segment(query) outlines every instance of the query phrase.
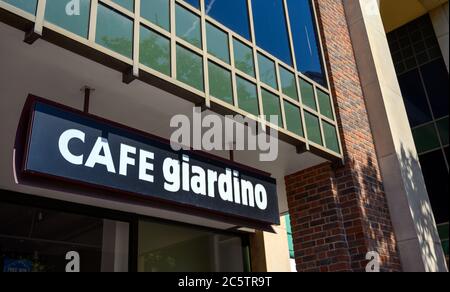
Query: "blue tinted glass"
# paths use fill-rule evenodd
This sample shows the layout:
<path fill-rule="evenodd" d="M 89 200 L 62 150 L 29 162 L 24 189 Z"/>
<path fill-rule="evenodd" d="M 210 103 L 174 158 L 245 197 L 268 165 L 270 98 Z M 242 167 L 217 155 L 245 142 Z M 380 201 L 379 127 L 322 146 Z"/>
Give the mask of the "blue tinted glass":
<path fill-rule="evenodd" d="M 426 96 L 420 77 L 418 70 L 416 69 L 400 76 L 398 78 L 406 108 L 409 120 L 412 127 L 425 123 L 432 120 L 431 113 L 427 101 Z"/>
<path fill-rule="evenodd" d="M 318 41 L 315 20 L 310 0 L 287 0 L 292 33 L 295 53 L 298 69 L 302 73 L 319 83 L 326 86 L 325 76 L 322 63 L 319 43 Z"/>
<path fill-rule="evenodd" d="M 200 9 L 200 3 L 199 1 L 201 0 L 183 0 L 186 2 L 190 4 L 198 9 Z"/>
<path fill-rule="evenodd" d="M 205 5 L 206 13 L 210 16 L 237 33 L 249 40 L 250 40 L 250 35 L 249 22 L 247 0 L 205 0 Z M 262 0 L 258 0 L 258 2 Z"/>
<path fill-rule="evenodd" d="M 284 11 L 283 0 L 259 0 L 255 1 L 252 1 L 252 7 L 257 45 L 261 48 L 265 50 L 286 63 L 292 66 L 292 61 L 285 16 Z"/>

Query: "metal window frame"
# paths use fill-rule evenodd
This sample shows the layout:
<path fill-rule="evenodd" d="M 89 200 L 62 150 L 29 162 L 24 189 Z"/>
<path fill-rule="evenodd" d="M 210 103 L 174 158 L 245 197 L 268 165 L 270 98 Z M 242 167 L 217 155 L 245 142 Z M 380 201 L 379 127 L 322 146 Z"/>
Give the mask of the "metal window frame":
<path fill-rule="evenodd" d="M 331 160 L 343 160 L 341 136 L 335 106 L 335 100 L 331 90 L 319 23 L 316 4 L 314 0 L 311 2 L 325 76 L 328 88 L 321 85 L 298 71 L 287 0 L 282 0 L 283 4 L 288 34 L 288 39 L 294 65 L 287 64 L 256 45 L 256 39 L 252 7 L 252 0 L 247 0 L 251 40 L 246 39 L 206 14 L 205 2 L 200 0 L 200 10 L 182 0 L 169 0 L 170 10 L 169 16 L 170 26 L 168 31 L 140 16 L 140 0 L 135 0 L 134 11 L 130 11 L 111 0 L 92 0 L 90 9 L 88 38 L 86 39 L 64 29 L 45 20 L 45 10 L 46 0 L 38 0 L 36 17 L 0 0 L 0 8 L 13 13 L 34 23 L 34 32 L 42 37 L 45 28 L 118 60 L 130 68 L 131 75 L 135 78 L 139 78 L 142 73 L 151 75 L 176 86 L 201 98 L 203 105 L 207 108 L 219 107 L 227 112 L 246 116 L 283 134 L 290 143 L 303 150 L 310 150 Z M 126 57 L 95 42 L 97 19 L 97 9 L 100 4 L 110 8 L 133 21 L 133 47 L 132 52 L 133 58 Z M 140 29 L 141 25 L 169 39 L 171 55 L 171 72 L 169 76 L 140 63 Z M 203 58 L 204 91 L 198 90 L 182 82 L 177 80 L 177 70 L 176 49 L 178 44 Z M 175 12 L 177 4 L 199 17 L 200 21 L 202 47 L 199 48 L 182 39 L 176 35 L 176 21 Z M 230 72 L 232 77 L 232 89 L 234 106 L 210 95 L 209 84 L 209 61 L 216 63 Z M 228 37 L 228 49 L 230 56 L 230 65 L 208 53 L 206 35 L 206 26 L 207 22 L 226 33 Z M 243 78 L 256 86 L 260 116 L 257 117 L 239 108 L 239 102 L 237 94 L 237 77 Z M 236 68 L 234 62 L 234 40 L 238 41 L 252 49 L 255 76 L 250 76 Z M 264 109 L 262 98 L 262 90 L 266 90 L 279 98 L 283 124 L 279 126 L 271 124 L 265 120 Z M 283 101 L 289 102 L 299 108 L 301 115 L 304 138 L 287 130 L 286 115 Z M 258 53 L 274 62 L 275 66 L 278 89 L 273 88 L 260 81 Z M 305 111 L 319 118 L 321 134 L 324 142 L 323 146 L 309 140 L 304 115 Z M 296 76 L 297 93 L 299 101 L 282 93 L 280 70 L 281 66 Z M 318 107 L 316 111 L 307 107 L 303 104 L 299 78 L 303 79 L 313 85 L 316 102 Z M 334 126 L 337 132 L 338 142 L 341 153 L 337 153 L 327 148 L 323 127 L 323 120 Z M 333 113 L 336 118 L 333 120 L 321 114 L 317 96 L 317 90 L 321 90 L 330 96 Z"/>

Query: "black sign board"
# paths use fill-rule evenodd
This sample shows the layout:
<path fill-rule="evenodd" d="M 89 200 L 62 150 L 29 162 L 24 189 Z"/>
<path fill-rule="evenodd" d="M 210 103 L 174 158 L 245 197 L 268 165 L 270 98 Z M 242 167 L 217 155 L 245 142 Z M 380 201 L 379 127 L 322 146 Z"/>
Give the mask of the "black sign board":
<path fill-rule="evenodd" d="M 192 151 L 174 151 L 167 141 L 87 114 L 39 99 L 32 103 L 23 171 L 27 174 L 39 175 L 85 185 L 93 188 L 113 190 L 126 194 L 133 194 L 147 199 L 220 214 L 267 224 L 279 224 L 279 214 L 275 180 L 266 175 L 234 163 L 203 153 Z"/>

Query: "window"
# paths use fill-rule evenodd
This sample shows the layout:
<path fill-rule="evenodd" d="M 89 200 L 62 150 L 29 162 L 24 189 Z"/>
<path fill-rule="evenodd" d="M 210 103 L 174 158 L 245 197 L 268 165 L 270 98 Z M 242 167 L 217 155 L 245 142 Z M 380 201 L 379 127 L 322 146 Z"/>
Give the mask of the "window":
<path fill-rule="evenodd" d="M 307 112 L 305 112 L 305 121 L 308 135 L 308 139 L 313 142 L 320 145 L 323 145 L 323 142 L 321 134 L 319 118 L 314 115 Z"/>
<path fill-rule="evenodd" d="M 177 36 L 195 46 L 201 49 L 202 45 L 201 28 L 200 21 L 200 17 L 188 10 L 177 4 L 176 9 L 176 32 Z"/>
<path fill-rule="evenodd" d="M 198 9 L 200 9 L 200 3 L 199 1 L 201 0 L 183 0 L 188 3 L 194 7 Z"/>
<path fill-rule="evenodd" d="M 187 226 L 183 226 L 165 223 L 148 222 L 140 221 L 139 226 L 138 261 L 138 272 L 245 272 L 244 261 L 245 248 L 242 238 L 238 236 Z"/>
<path fill-rule="evenodd" d="M 297 88 L 295 75 L 290 71 L 286 70 L 284 67 L 280 67 L 280 73 L 281 85 L 283 94 L 292 98 L 296 100 L 298 100 Z"/>
<path fill-rule="evenodd" d="M 441 139 L 443 145 L 445 146 L 449 145 L 449 118 L 447 117 L 437 122 L 437 125 Z"/>
<path fill-rule="evenodd" d="M 2 0 L 5 2 L 16 7 L 25 11 L 29 13 L 34 15 L 36 14 L 37 4 L 37 0 Z"/>
<path fill-rule="evenodd" d="M 140 32 L 140 62 L 145 65 L 166 75 L 170 75 L 171 71 L 170 44 L 170 40 L 151 30 L 141 25 Z"/>
<path fill-rule="evenodd" d="M 434 123 L 432 123 L 425 126 L 422 126 L 413 130 L 413 134 L 418 153 L 421 153 L 436 149 L 440 147 L 440 145 L 438 135 L 435 128 Z"/>
<path fill-rule="evenodd" d="M 437 60 L 422 66 L 420 70 L 425 86 L 426 91 L 430 102 L 433 113 L 435 118 L 439 118 L 444 117 L 449 115 L 449 77 L 447 69 L 444 60 L 441 58 Z"/>
<path fill-rule="evenodd" d="M 132 12 L 134 12 L 134 0 L 112 0 L 112 2 L 114 2 L 118 4 L 123 7 Z"/>
<path fill-rule="evenodd" d="M 317 110 L 317 107 L 315 99 L 314 89 L 313 85 L 306 81 L 300 78 L 300 82 L 301 92 L 303 104 L 314 110 Z"/>
<path fill-rule="evenodd" d="M 340 153 L 340 149 L 337 135 L 336 128 L 332 125 L 327 122 L 323 122 L 323 128 L 325 140 L 326 147 L 331 150 L 337 153 Z"/>
<path fill-rule="evenodd" d="M 256 85 L 238 76 L 237 77 L 237 89 L 239 108 L 248 112 L 258 117 L 260 113 L 259 110 L 258 98 Z"/>
<path fill-rule="evenodd" d="M 121 14 L 103 5 L 99 5 L 98 9 L 96 39 L 97 43 L 103 46 L 127 57 L 132 59 L 133 43 L 133 21 Z"/>
<path fill-rule="evenodd" d="M 259 67 L 260 81 L 264 83 L 275 89 L 278 89 L 275 64 L 273 61 L 264 56 L 260 54 L 258 54 L 258 61 Z"/>
<path fill-rule="evenodd" d="M 209 23 L 206 24 L 207 36 L 207 42 L 208 52 L 212 55 L 229 64 L 230 62 L 229 45 L 228 34 Z"/>
<path fill-rule="evenodd" d="M 177 78 L 178 80 L 187 84 L 201 91 L 205 90 L 204 89 L 203 70 L 203 62 L 202 57 L 183 47 L 179 45 L 177 47 Z"/>
<path fill-rule="evenodd" d="M 170 30 L 170 4 L 169 0 L 141 0 L 141 10 L 140 8 L 141 17 L 151 22 L 168 31 Z"/>
<path fill-rule="evenodd" d="M 327 86 L 321 53 L 320 45 L 316 28 L 316 24 L 312 6 L 311 0 L 287 0 L 294 48 L 298 69 L 302 73 L 323 86 Z"/>
<path fill-rule="evenodd" d="M 205 4 L 206 14 L 210 16 L 216 20 L 242 36 L 250 41 L 250 32 L 248 11 L 247 0 L 205 0 Z"/>
<path fill-rule="evenodd" d="M 233 99 L 231 79 L 231 73 L 227 70 L 209 61 L 209 74 L 210 94 L 215 97 L 224 101 L 230 104 L 234 104 Z"/>
<path fill-rule="evenodd" d="M 304 136 L 302 122 L 301 118 L 300 109 L 296 106 L 286 101 L 284 103 L 286 119 L 286 128 L 293 133 L 303 137 Z"/>
<path fill-rule="evenodd" d="M 274 123 L 277 122 L 276 126 L 280 127 L 283 127 L 283 123 L 279 97 L 265 90 L 262 90 L 262 96 L 264 111 L 266 121 Z M 276 120 L 272 122 L 271 116 L 276 116 L 278 119 L 278 121 Z"/>
<path fill-rule="evenodd" d="M 235 67 L 239 70 L 249 75 L 250 76 L 255 77 L 254 62 L 253 50 L 249 47 L 241 42 L 235 39 L 234 38 L 233 45 L 234 47 Z"/>
<path fill-rule="evenodd" d="M 88 37 L 90 9 L 90 0 L 80 0 L 80 15 L 71 15 L 69 16 L 66 12 L 66 7 L 67 3 L 65 1 L 57 0 L 47 0 L 46 3 L 45 19 L 49 22 L 67 30 L 80 36 L 86 38 Z"/>
<path fill-rule="evenodd" d="M 319 102 L 320 110 L 321 114 L 330 119 L 334 120 L 334 116 L 331 101 L 330 96 L 321 90 L 317 90 L 318 102 Z"/>
<path fill-rule="evenodd" d="M 292 61 L 285 14 L 283 0 L 268 0 L 262 1 L 252 1 L 252 7 L 256 40 L 257 45 L 284 62 L 289 65 L 292 65 Z"/>

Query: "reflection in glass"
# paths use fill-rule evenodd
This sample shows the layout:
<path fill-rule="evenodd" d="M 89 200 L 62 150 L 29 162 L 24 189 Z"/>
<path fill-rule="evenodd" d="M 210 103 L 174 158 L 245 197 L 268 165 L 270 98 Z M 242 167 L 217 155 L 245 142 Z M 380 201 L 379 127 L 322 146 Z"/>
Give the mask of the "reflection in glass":
<path fill-rule="evenodd" d="M 340 149 L 337 135 L 336 128 L 332 125 L 327 122 L 323 122 L 323 126 L 325 139 L 326 147 L 331 150 L 337 153 L 340 153 Z"/>
<path fill-rule="evenodd" d="M 298 97 L 297 88 L 295 76 L 292 72 L 287 70 L 283 67 L 281 65 L 280 69 L 280 73 L 281 85 L 283 94 L 284 94 L 298 101 Z"/>
<path fill-rule="evenodd" d="M 276 116 L 278 118 L 278 122 L 277 126 L 282 127 L 283 127 L 283 123 L 282 119 L 281 108 L 279 97 L 263 89 L 262 92 L 262 97 L 264 110 L 264 114 L 267 121 L 272 122 L 271 119 L 272 116 Z"/>
<path fill-rule="evenodd" d="M 170 40 L 149 29 L 148 29 L 141 25 L 140 32 L 140 62 L 145 65 L 162 73 L 170 76 L 171 69 L 170 54 Z"/>
<path fill-rule="evenodd" d="M 73 15 L 69 16 L 66 12 L 66 7 L 67 3 L 65 1 L 57 0 L 47 0 L 46 3 L 45 19 L 49 22 L 59 26 L 65 29 L 82 37 L 86 38 L 88 37 L 88 33 L 90 5 L 90 0 L 80 0 L 80 15 Z"/>
<path fill-rule="evenodd" d="M 334 120 L 334 116 L 331 101 L 330 96 L 321 90 L 318 89 L 317 91 L 317 95 L 321 114 L 330 119 Z"/>
<path fill-rule="evenodd" d="M 260 54 L 258 54 L 258 60 L 259 70 L 260 80 L 264 83 L 270 86 L 275 89 L 278 89 L 277 79 L 276 76 L 276 72 L 275 63 L 271 60 L 264 56 Z"/>
<path fill-rule="evenodd" d="M 253 50 L 249 47 L 241 42 L 235 39 L 233 41 L 233 45 L 235 61 L 235 67 L 241 71 L 255 78 L 254 61 Z"/>
<path fill-rule="evenodd" d="M 134 0 L 111 0 L 114 2 L 118 4 L 123 7 L 132 12 L 134 12 Z"/>
<path fill-rule="evenodd" d="M 98 5 L 96 35 L 96 42 L 101 45 L 127 57 L 132 58 L 133 42 L 133 21 L 121 14 L 113 10 L 108 8 L 103 5 Z"/>
<path fill-rule="evenodd" d="M 415 140 L 416 147 L 419 154 L 422 153 L 432 150 L 434 150 L 440 147 L 440 144 L 437 132 L 436 131 L 435 125 L 432 123 L 427 125 L 419 127 L 413 130 L 414 142 Z"/>
<path fill-rule="evenodd" d="M 209 23 L 206 24 L 207 38 L 207 44 L 208 52 L 212 55 L 229 64 L 230 62 L 228 34 Z"/>
<path fill-rule="evenodd" d="M 233 105 L 233 100 L 231 74 L 229 71 L 209 61 L 209 73 L 210 93 L 211 95 L 228 103 Z"/>
<path fill-rule="evenodd" d="M 286 101 L 284 103 L 286 119 L 286 124 L 287 122 L 286 128 L 293 133 L 303 137 L 304 136 L 302 122 L 300 112 L 300 108 Z"/>
<path fill-rule="evenodd" d="M 142 17 L 168 31 L 170 30 L 170 0 L 141 0 L 141 17 Z"/>
<path fill-rule="evenodd" d="M 198 9 L 200 9 L 200 0 L 183 0 L 186 2 Z"/>
<path fill-rule="evenodd" d="M 300 79 L 300 85 L 302 98 L 303 104 L 314 110 L 317 110 L 317 106 L 316 104 L 314 92 L 314 88 L 312 84 L 302 79 Z"/>
<path fill-rule="evenodd" d="M 250 41 L 250 33 L 247 0 L 205 0 L 205 4 L 206 14 L 210 16 L 216 20 Z"/>
<path fill-rule="evenodd" d="M 177 48 L 177 79 L 201 91 L 205 90 L 204 89 L 203 70 L 203 62 L 202 57 L 183 47 L 178 45 Z"/>
<path fill-rule="evenodd" d="M 31 14 L 35 15 L 36 13 L 37 5 L 37 1 L 39 0 L 2 0 L 5 2 L 14 6 Z"/>
<path fill-rule="evenodd" d="M 237 85 L 237 89 L 239 108 L 248 112 L 258 117 L 260 113 L 259 110 L 258 98 L 256 85 L 238 76 L 236 78 Z"/>
<path fill-rule="evenodd" d="M 273 55 L 287 64 L 292 66 L 292 59 L 288 34 L 284 9 L 283 0 L 259 0 L 257 1 L 252 1 L 252 9 L 254 22 L 254 26 L 256 38 L 256 42 L 258 46 Z"/>
<path fill-rule="evenodd" d="M 439 58 L 439 59 L 428 64 L 422 66 L 420 70 L 422 75 L 426 90 L 428 94 L 429 99 L 435 118 L 440 118 L 449 115 L 449 77 L 446 65 L 443 58 Z"/>
<path fill-rule="evenodd" d="M 186 41 L 199 48 L 202 48 L 200 17 L 191 12 L 179 5 L 176 5 L 176 32 L 177 36 Z"/>
<path fill-rule="evenodd" d="M 320 145 L 323 145 L 323 142 L 320 129 L 320 125 L 319 118 L 314 115 L 310 114 L 310 113 L 305 111 L 305 119 L 306 127 L 308 135 L 308 139 L 313 142 Z"/>
<path fill-rule="evenodd" d="M 298 70 L 313 80 L 324 86 L 327 86 L 322 59 L 316 26 L 311 0 L 287 0 L 294 47 Z"/>

